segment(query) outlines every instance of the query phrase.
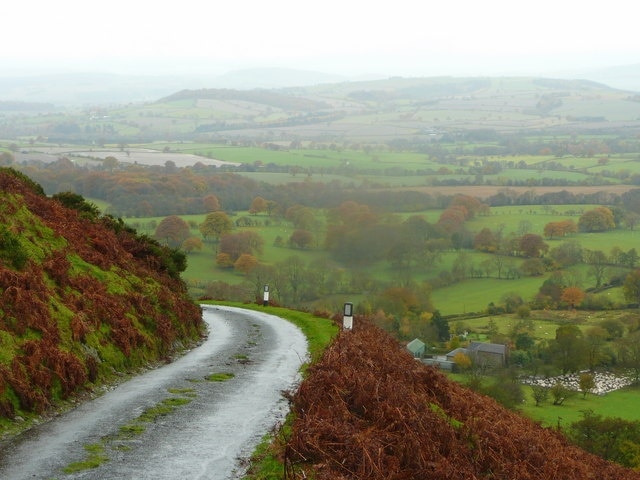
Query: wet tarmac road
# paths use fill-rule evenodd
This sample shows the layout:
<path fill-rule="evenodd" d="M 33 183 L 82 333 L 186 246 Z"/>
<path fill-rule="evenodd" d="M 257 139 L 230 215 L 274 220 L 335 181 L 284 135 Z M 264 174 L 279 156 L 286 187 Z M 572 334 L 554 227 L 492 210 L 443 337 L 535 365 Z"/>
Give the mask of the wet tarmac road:
<path fill-rule="evenodd" d="M 298 380 L 298 369 L 307 356 L 307 344 L 303 334 L 292 324 L 271 315 L 228 307 L 204 306 L 203 317 L 209 326 L 209 337 L 202 345 L 172 363 L 134 378 L 99 397 L 0 445 L 0 479 L 192 479 L 223 480 L 241 477 L 248 457 L 264 435 L 283 419 L 289 407 L 281 392 L 294 388 Z M 73 473 L 66 473 L 65 469 L 100 456 L 107 459 L 95 468 L 83 468 Z M 173 406 L 173 411 L 141 421 L 142 415 L 165 405 Z M 221 373 L 223 381 L 210 381 L 211 374 L 219 380 Z"/>

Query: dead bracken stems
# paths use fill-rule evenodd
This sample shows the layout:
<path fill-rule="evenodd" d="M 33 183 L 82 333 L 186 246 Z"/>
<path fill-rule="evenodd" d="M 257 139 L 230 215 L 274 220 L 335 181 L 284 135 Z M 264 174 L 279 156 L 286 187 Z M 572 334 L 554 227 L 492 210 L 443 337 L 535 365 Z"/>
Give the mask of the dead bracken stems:
<path fill-rule="evenodd" d="M 341 334 L 310 373 L 294 397 L 293 406 L 296 416 L 292 435 L 286 449 L 286 478 L 394 480 L 413 479 L 511 479 L 528 480 L 640 479 L 640 473 L 607 462 L 570 445 L 554 430 L 546 429 L 500 406 L 492 400 L 450 381 L 441 373 L 414 360 L 405 349 L 385 333 L 362 319 L 357 318 L 358 330 Z"/>

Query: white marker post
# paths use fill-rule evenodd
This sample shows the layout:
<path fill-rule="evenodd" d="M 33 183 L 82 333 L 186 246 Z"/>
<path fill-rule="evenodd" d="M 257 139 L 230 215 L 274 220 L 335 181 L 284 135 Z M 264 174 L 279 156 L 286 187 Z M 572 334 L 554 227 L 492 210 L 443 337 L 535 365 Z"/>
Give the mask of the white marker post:
<path fill-rule="evenodd" d="M 268 285 L 264 285 L 263 302 L 263 306 L 268 306 L 269 304 L 269 287 Z"/>
<path fill-rule="evenodd" d="M 344 305 L 343 328 L 343 329 L 348 330 L 352 330 L 353 326 L 353 304 L 351 303 L 345 303 Z"/>

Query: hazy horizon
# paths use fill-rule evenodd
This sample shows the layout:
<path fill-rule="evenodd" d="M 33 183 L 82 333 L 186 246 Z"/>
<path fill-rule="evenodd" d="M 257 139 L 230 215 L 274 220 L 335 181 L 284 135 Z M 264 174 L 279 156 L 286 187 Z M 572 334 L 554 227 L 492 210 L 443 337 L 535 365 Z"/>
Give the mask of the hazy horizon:
<path fill-rule="evenodd" d="M 640 45 L 635 37 L 635 18 L 627 2 L 612 0 L 605 5 L 542 0 L 530 5 L 503 0 L 444 2 L 434 5 L 421 4 L 412 0 L 397 0 L 392 7 L 358 0 L 346 2 L 328 0 L 310 9 L 301 10 L 298 2 L 283 0 L 264 2 L 249 0 L 208 5 L 196 0 L 183 0 L 178 6 L 142 0 L 135 1 L 113 0 L 100 8 L 79 0 L 65 0 L 43 3 L 39 0 L 22 0 L 5 6 L 4 38 L 11 40 L 0 43 L 1 76 L 48 72 L 64 73 L 99 72 L 126 75 L 221 75 L 232 71 L 253 68 L 292 68 L 348 77 L 367 75 L 398 76 L 417 76 L 548 75 L 557 72 L 585 71 L 640 63 Z"/>

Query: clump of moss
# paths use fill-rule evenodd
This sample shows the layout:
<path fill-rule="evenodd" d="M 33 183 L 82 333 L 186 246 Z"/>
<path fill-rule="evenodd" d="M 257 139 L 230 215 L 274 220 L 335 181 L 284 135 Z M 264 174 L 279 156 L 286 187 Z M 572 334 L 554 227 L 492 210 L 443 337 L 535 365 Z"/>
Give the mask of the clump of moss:
<path fill-rule="evenodd" d="M 207 376 L 206 379 L 207 380 L 211 382 L 223 382 L 231 379 L 235 377 L 236 376 L 232 373 L 227 373 L 222 372 L 218 373 L 214 373 Z"/>

